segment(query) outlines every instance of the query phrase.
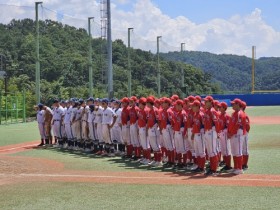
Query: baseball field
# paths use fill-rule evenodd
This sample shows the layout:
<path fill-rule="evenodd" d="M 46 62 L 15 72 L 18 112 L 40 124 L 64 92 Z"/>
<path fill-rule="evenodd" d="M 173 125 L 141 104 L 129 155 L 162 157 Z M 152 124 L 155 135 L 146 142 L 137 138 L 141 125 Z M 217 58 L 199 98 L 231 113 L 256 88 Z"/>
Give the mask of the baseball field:
<path fill-rule="evenodd" d="M 177 170 L 158 168 L 152 168 L 119 158 L 99 157 L 77 151 L 71 151 L 54 148 L 45 149 L 35 147 L 39 142 L 39 135 L 36 122 L 23 124 L 5 125 L 0 126 L 0 209 L 87 209 L 193 209 L 280 209 L 280 110 L 280 106 L 269 107 L 248 107 L 247 112 L 251 119 L 251 127 L 249 145 L 250 152 L 249 169 L 242 175 L 221 174 L 215 177 L 206 177 L 201 174 L 193 174 L 185 170 Z"/>

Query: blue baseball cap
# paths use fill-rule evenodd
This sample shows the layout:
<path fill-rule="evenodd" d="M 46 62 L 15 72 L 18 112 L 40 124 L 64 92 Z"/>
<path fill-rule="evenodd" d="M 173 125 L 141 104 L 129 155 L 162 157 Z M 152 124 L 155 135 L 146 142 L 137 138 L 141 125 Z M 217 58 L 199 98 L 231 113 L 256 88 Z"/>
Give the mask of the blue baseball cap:
<path fill-rule="evenodd" d="M 94 101 L 94 98 L 92 97 L 90 97 L 86 100 L 89 101 Z"/>
<path fill-rule="evenodd" d="M 103 98 L 101 102 L 104 103 L 108 104 L 109 102 L 110 101 L 106 98 L 104 98 L 104 100 Z"/>

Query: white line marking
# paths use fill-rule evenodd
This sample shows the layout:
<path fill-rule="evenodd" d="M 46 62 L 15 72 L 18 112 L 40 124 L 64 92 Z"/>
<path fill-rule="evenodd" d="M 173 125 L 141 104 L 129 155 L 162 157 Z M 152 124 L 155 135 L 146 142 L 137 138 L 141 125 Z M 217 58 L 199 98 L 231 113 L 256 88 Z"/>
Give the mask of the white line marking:
<path fill-rule="evenodd" d="M 57 178 L 61 177 L 70 178 L 106 178 L 111 179 L 109 178 L 118 179 L 163 179 L 167 180 L 182 179 L 188 178 L 188 176 L 172 177 L 156 177 L 158 176 L 152 177 L 144 177 L 132 176 L 134 177 L 126 176 L 113 176 L 89 175 L 69 174 L 27 174 L 23 173 L 19 174 L 8 174 L 0 173 L 0 176 L 11 176 L 15 177 L 19 176 L 26 177 L 52 177 Z M 208 177 L 204 180 L 218 180 L 237 181 L 255 181 L 268 182 L 266 181 L 273 182 L 280 182 L 280 179 L 269 179 L 245 178 L 236 179 L 231 177 L 226 177 L 224 178 L 220 177 L 216 177 L 210 178 L 212 177 Z M 201 179 L 196 179 L 189 178 L 185 180 L 195 180 L 199 181 Z"/>
<path fill-rule="evenodd" d="M 7 149 L 4 149 L 0 150 L 0 152 L 4 152 L 14 150 L 21 148 L 23 148 L 37 146 L 37 144 L 33 144 L 29 145 L 26 145 L 18 147 L 11 148 Z"/>

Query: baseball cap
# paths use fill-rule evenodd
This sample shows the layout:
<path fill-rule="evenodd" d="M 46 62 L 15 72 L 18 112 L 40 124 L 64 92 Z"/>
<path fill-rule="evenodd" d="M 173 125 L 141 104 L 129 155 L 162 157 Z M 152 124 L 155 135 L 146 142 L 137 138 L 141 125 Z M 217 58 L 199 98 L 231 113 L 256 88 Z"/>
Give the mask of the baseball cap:
<path fill-rule="evenodd" d="M 165 103 L 172 104 L 172 100 L 168 98 L 163 98 L 162 102 Z"/>
<path fill-rule="evenodd" d="M 245 101 L 242 101 L 241 107 L 246 108 L 247 104 Z"/>
<path fill-rule="evenodd" d="M 172 101 L 175 101 L 179 99 L 179 96 L 177 95 L 172 95 L 171 98 Z"/>
<path fill-rule="evenodd" d="M 222 107 L 226 109 L 227 109 L 228 106 L 227 105 L 225 102 L 221 102 L 220 105 Z"/>
<path fill-rule="evenodd" d="M 160 104 L 161 103 L 160 99 L 155 99 L 154 102 L 156 104 Z"/>
<path fill-rule="evenodd" d="M 231 100 L 231 104 L 237 104 L 242 105 L 242 101 L 240 99 L 236 98 L 232 101 Z"/>
<path fill-rule="evenodd" d="M 213 100 L 213 104 L 217 106 L 221 105 L 220 104 L 218 100 Z"/>
<path fill-rule="evenodd" d="M 154 98 L 150 96 L 147 98 L 147 103 L 154 103 Z"/>
<path fill-rule="evenodd" d="M 89 101 L 94 101 L 94 98 L 92 97 L 90 97 L 86 100 Z"/>
<path fill-rule="evenodd" d="M 59 103 L 65 104 L 66 103 L 65 100 L 61 100 L 61 102 Z"/>
<path fill-rule="evenodd" d="M 89 105 L 90 110 L 91 109 L 94 109 L 95 108 L 94 104 L 93 104 Z"/>
<path fill-rule="evenodd" d="M 195 100 L 197 100 L 201 102 L 201 97 L 197 95 L 196 97 L 195 95 Z"/>
<path fill-rule="evenodd" d="M 110 101 L 106 98 L 103 98 L 101 102 L 104 103 L 108 104 L 109 102 Z"/>
<path fill-rule="evenodd" d="M 81 104 L 85 102 L 84 101 L 81 97 L 79 100 L 80 105 Z"/>
<path fill-rule="evenodd" d="M 126 97 L 125 97 L 120 101 L 123 103 L 129 103 L 129 99 Z"/>
<path fill-rule="evenodd" d="M 213 101 L 213 97 L 211 96 L 207 96 L 202 100 L 207 101 L 213 102 L 211 101 Z"/>
<path fill-rule="evenodd" d="M 184 102 L 186 105 L 189 101 L 189 98 L 184 98 Z"/>
<path fill-rule="evenodd" d="M 145 104 L 147 101 L 147 99 L 143 97 L 142 96 L 139 100 L 139 104 Z"/>
<path fill-rule="evenodd" d="M 178 99 L 178 101 L 177 99 L 175 103 L 177 104 L 175 105 L 179 105 L 183 106 L 184 102 L 182 100 Z"/>
<path fill-rule="evenodd" d="M 137 101 L 137 97 L 135 96 L 131 96 L 129 99 L 129 101 L 133 101 L 136 102 Z"/>
<path fill-rule="evenodd" d="M 54 99 L 53 102 L 54 103 L 58 103 L 60 101 L 58 99 Z"/>
<path fill-rule="evenodd" d="M 44 105 L 41 103 L 40 102 L 37 106 L 40 108 L 43 108 Z"/>
<path fill-rule="evenodd" d="M 195 97 L 191 95 L 191 96 L 188 97 L 189 101 L 192 102 L 195 100 Z"/>
<path fill-rule="evenodd" d="M 195 100 L 194 102 L 189 105 L 193 106 L 200 106 L 201 104 L 199 100 Z"/>

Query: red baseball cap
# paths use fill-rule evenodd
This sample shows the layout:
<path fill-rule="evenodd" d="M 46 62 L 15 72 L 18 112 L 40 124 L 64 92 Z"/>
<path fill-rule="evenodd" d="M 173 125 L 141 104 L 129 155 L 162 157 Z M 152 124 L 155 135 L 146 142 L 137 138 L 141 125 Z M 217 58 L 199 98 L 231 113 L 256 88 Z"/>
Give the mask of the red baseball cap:
<path fill-rule="evenodd" d="M 227 103 L 223 102 L 221 102 L 220 105 L 222 107 L 226 109 L 227 109 L 228 105 L 227 107 Z"/>
<path fill-rule="evenodd" d="M 162 103 L 165 103 L 172 104 L 172 100 L 168 98 L 163 98 Z"/>
<path fill-rule="evenodd" d="M 247 106 L 246 102 L 244 101 L 242 101 L 241 107 L 246 108 Z"/>
<path fill-rule="evenodd" d="M 202 100 L 207 101 L 213 102 L 213 97 L 211 96 L 207 96 Z"/>
<path fill-rule="evenodd" d="M 195 100 L 195 97 L 191 95 L 191 96 L 188 97 L 189 101 L 192 102 Z"/>
<path fill-rule="evenodd" d="M 172 95 L 171 100 L 175 101 L 179 99 L 179 96 L 177 95 Z"/>
<path fill-rule="evenodd" d="M 193 106 L 200 106 L 201 104 L 199 100 L 195 100 L 194 102 L 189 105 Z"/>
<path fill-rule="evenodd" d="M 147 100 L 146 98 L 142 97 L 139 99 L 139 104 L 146 104 Z"/>
<path fill-rule="evenodd" d="M 136 96 L 132 96 L 128 99 L 131 101 L 137 102 L 135 101 L 137 101 L 137 97 Z"/>
<path fill-rule="evenodd" d="M 126 97 L 125 97 L 120 101 L 123 103 L 129 103 L 129 99 Z"/>
<path fill-rule="evenodd" d="M 213 100 L 213 104 L 217 106 L 220 106 L 220 104 L 218 100 Z"/>
<path fill-rule="evenodd" d="M 161 103 L 160 99 L 155 99 L 154 102 L 156 104 L 160 104 Z"/>
<path fill-rule="evenodd" d="M 197 95 L 196 97 L 195 95 L 195 100 L 199 100 L 197 101 L 201 102 L 201 97 Z"/>
<path fill-rule="evenodd" d="M 148 103 L 154 103 L 154 98 L 150 96 L 149 96 L 146 101 Z"/>
<path fill-rule="evenodd" d="M 231 100 L 231 104 L 237 104 L 242 105 L 242 101 L 239 99 L 238 98 L 234 99 L 232 102 Z"/>
<path fill-rule="evenodd" d="M 176 105 L 180 105 L 183 106 L 184 104 L 184 102 L 182 100 L 178 99 L 177 101 L 176 99 L 176 103 L 175 101 Z"/>

